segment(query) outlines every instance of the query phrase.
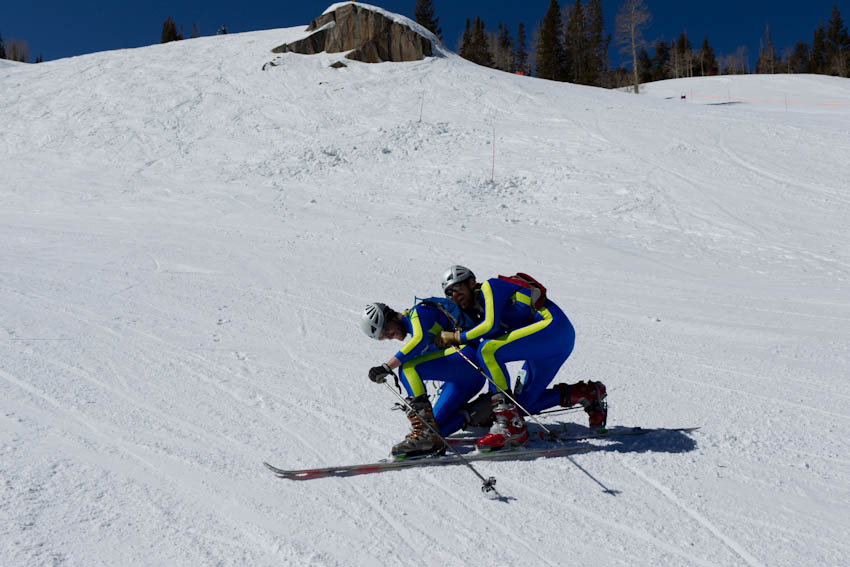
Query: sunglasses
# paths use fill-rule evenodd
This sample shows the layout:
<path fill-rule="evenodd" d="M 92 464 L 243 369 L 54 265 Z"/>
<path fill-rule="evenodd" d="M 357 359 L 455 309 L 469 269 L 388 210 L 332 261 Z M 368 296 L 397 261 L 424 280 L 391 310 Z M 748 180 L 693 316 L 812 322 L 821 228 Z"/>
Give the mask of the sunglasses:
<path fill-rule="evenodd" d="M 455 293 L 461 289 L 459 284 L 460 283 L 449 286 L 445 289 L 445 293 L 446 297 L 452 297 Z"/>

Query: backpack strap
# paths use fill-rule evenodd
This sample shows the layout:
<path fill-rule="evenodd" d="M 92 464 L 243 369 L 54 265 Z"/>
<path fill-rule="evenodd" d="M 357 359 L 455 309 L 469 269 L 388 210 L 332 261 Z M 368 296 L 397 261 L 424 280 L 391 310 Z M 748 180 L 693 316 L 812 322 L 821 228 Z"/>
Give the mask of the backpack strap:
<path fill-rule="evenodd" d="M 435 309 L 444 315 L 449 321 L 452 324 L 453 328 L 452 330 L 460 330 L 461 327 L 457 319 L 442 305 L 436 302 L 426 299 L 414 298 L 419 302 L 414 305 L 423 305 Z"/>

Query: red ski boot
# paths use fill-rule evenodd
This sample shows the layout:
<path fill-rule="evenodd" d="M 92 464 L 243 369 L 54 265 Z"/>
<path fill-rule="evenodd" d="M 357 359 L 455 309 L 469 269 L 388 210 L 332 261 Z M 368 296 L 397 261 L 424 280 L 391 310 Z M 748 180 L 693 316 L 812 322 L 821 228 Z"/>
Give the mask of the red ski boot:
<path fill-rule="evenodd" d="M 525 423 L 517 407 L 507 399 L 505 395 L 500 392 L 491 396 L 491 403 L 493 407 L 493 413 L 495 420 L 488 434 L 478 440 L 476 444 L 480 451 L 487 452 L 500 449 L 506 446 L 513 446 L 525 444 L 528 439 Z"/>
<path fill-rule="evenodd" d="M 605 427 L 607 420 L 607 393 L 605 385 L 600 382 L 582 381 L 572 385 L 558 384 L 554 386 L 561 394 L 561 406 L 566 407 L 581 405 L 589 416 L 589 425 L 591 429 L 600 429 Z"/>

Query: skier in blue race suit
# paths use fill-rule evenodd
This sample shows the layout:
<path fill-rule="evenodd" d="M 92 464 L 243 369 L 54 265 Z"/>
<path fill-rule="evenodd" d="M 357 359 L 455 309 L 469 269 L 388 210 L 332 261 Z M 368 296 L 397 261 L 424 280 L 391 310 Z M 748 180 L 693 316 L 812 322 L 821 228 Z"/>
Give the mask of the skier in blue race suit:
<path fill-rule="evenodd" d="M 408 394 L 407 401 L 415 411 L 408 411 L 407 416 L 411 424 L 411 432 L 399 443 L 392 448 L 392 455 L 398 458 L 418 455 L 444 452 L 446 448 L 427 424 L 437 429 L 445 437 L 468 423 L 469 417 L 462 409 L 463 404 L 480 391 L 486 379 L 460 357 L 455 349 L 442 349 L 435 346 L 432 341 L 441 331 L 455 329 L 455 324 L 444 311 L 426 300 L 403 312 L 396 312 L 382 303 L 373 303 L 365 306 L 360 325 L 370 338 L 403 340 L 410 336 L 395 355 L 385 363 L 369 370 L 369 378 L 376 382 L 384 382 L 396 368 L 400 368 L 399 377 Z M 442 391 L 436 403 L 432 408 L 423 380 L 443 381 Z M 475 347 L 466 347 L 465 356 L 475 356 Z"/>
<path fill-rule="evenodd" d="M 588 414 L 591 428 L 604 427 L 607 417 L 605 386 L 599 382 L 560 384 L 546 389 L 573 350 L 575 339 L 575 331 L 570 321 L 560 308 L 548 298 L 540 308 L 534 308 L 530 289 L 499 278 L 489 279 L 478 285 L 473 272 L 462 266 L 452 266 L 444 275 L 443 290 L 462 310 L 478 315 L 481 321 L 473 327 L 464 330 L 442 331 L 434 343 L 441 347 L 456 345 L 466 351 L 476 342 L 475 361 L 488 378 L 495 421 L 490 432 L 476 442 L 481 449 L 497 449 L 509 444 L 524 444 L 528 439 L 522 413 L 505 393 L 511 394 L 506 362 L 525 360 L 522 372 L 524 378 L 519 384 L 514 397 L 520 406 L 532 414 L 551 407 L 581 404 Z"/>

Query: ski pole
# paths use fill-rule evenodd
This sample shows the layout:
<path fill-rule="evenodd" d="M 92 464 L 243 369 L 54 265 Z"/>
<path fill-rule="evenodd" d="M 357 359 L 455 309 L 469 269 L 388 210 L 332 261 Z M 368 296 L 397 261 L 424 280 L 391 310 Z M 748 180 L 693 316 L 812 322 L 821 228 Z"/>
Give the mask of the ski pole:
<path fill-rule="evenodd" d="M 482 492 L 494 492 L 500 499 L 503 498 L 499 492 L 495 488 L 496 481 L 495 477 L 484 478 L 470 462 L 466 460 L 454 446 L 448 443 L 446 439 L 412 407 L 403 396 L 398 393 L 385 381 L 383 383 L 392 394 L 396 396 L 401 401 L 403 405 L 411 411 L 442 441 L 444 445 L 452 449 L 462 463 L 468 467 L 482 482 Z"/>
<path fill-rule="evenodd" d="M 547 432 L 550 438 L 561 444 L 564 443 L 557 434 L 551 431 L 547 428 L 535 418 L 524 408 L 509 394 L 497 384 L 476 364 L 465 355 L 461 351 L 457 346 L 453 346 L 456 352 L 466 361 L 480 373 L 502 393 L 512 400 L 514 404 L 527 414 L 531 419 Z M 589 477 L 596 483 L 603 488 L 603 491 L 608 494 L 615 495 L 619 492 L 610 489 L 603 484 L 588 471 L 579 465 L 573 458 L 568 456 L 568 458 L 572 464 Z M 564 410 L 555 410 L 558 411 L 566 411 Z"/>
<path fill-rule="evenodd" d="M 583 411 L 583 407 L 579 405 L 574 405 L 576 406 L 565 407 L 557 409 L 551 410 L 540 411 L 535 415 L 544 415 L 566 413 L 573 413 Z"/>
<path fill-rule="evenodd" d="M 573 459 L 570 455 L 566 455 L 570 462 L 586 475 L 598 485 L 602 488 L 604 493 L 609 494 L 615 496 L 621 492 L 617 490 L 613 490 L 609 488 Z"/>
<path fill-rule="evenodd" d="M 494 380 L 489 376 L 474 362 L 462 353 L 461 349 L 453 345 L 453 347 L 458 354 L 490 382 L 496 389 L 507 397 L 533 421 L 543 429 L 551 439 L 557 439 L 557 435 L 545 426 L 538 420 L 526 409 L 509 393 L 494 382 Z"/>

